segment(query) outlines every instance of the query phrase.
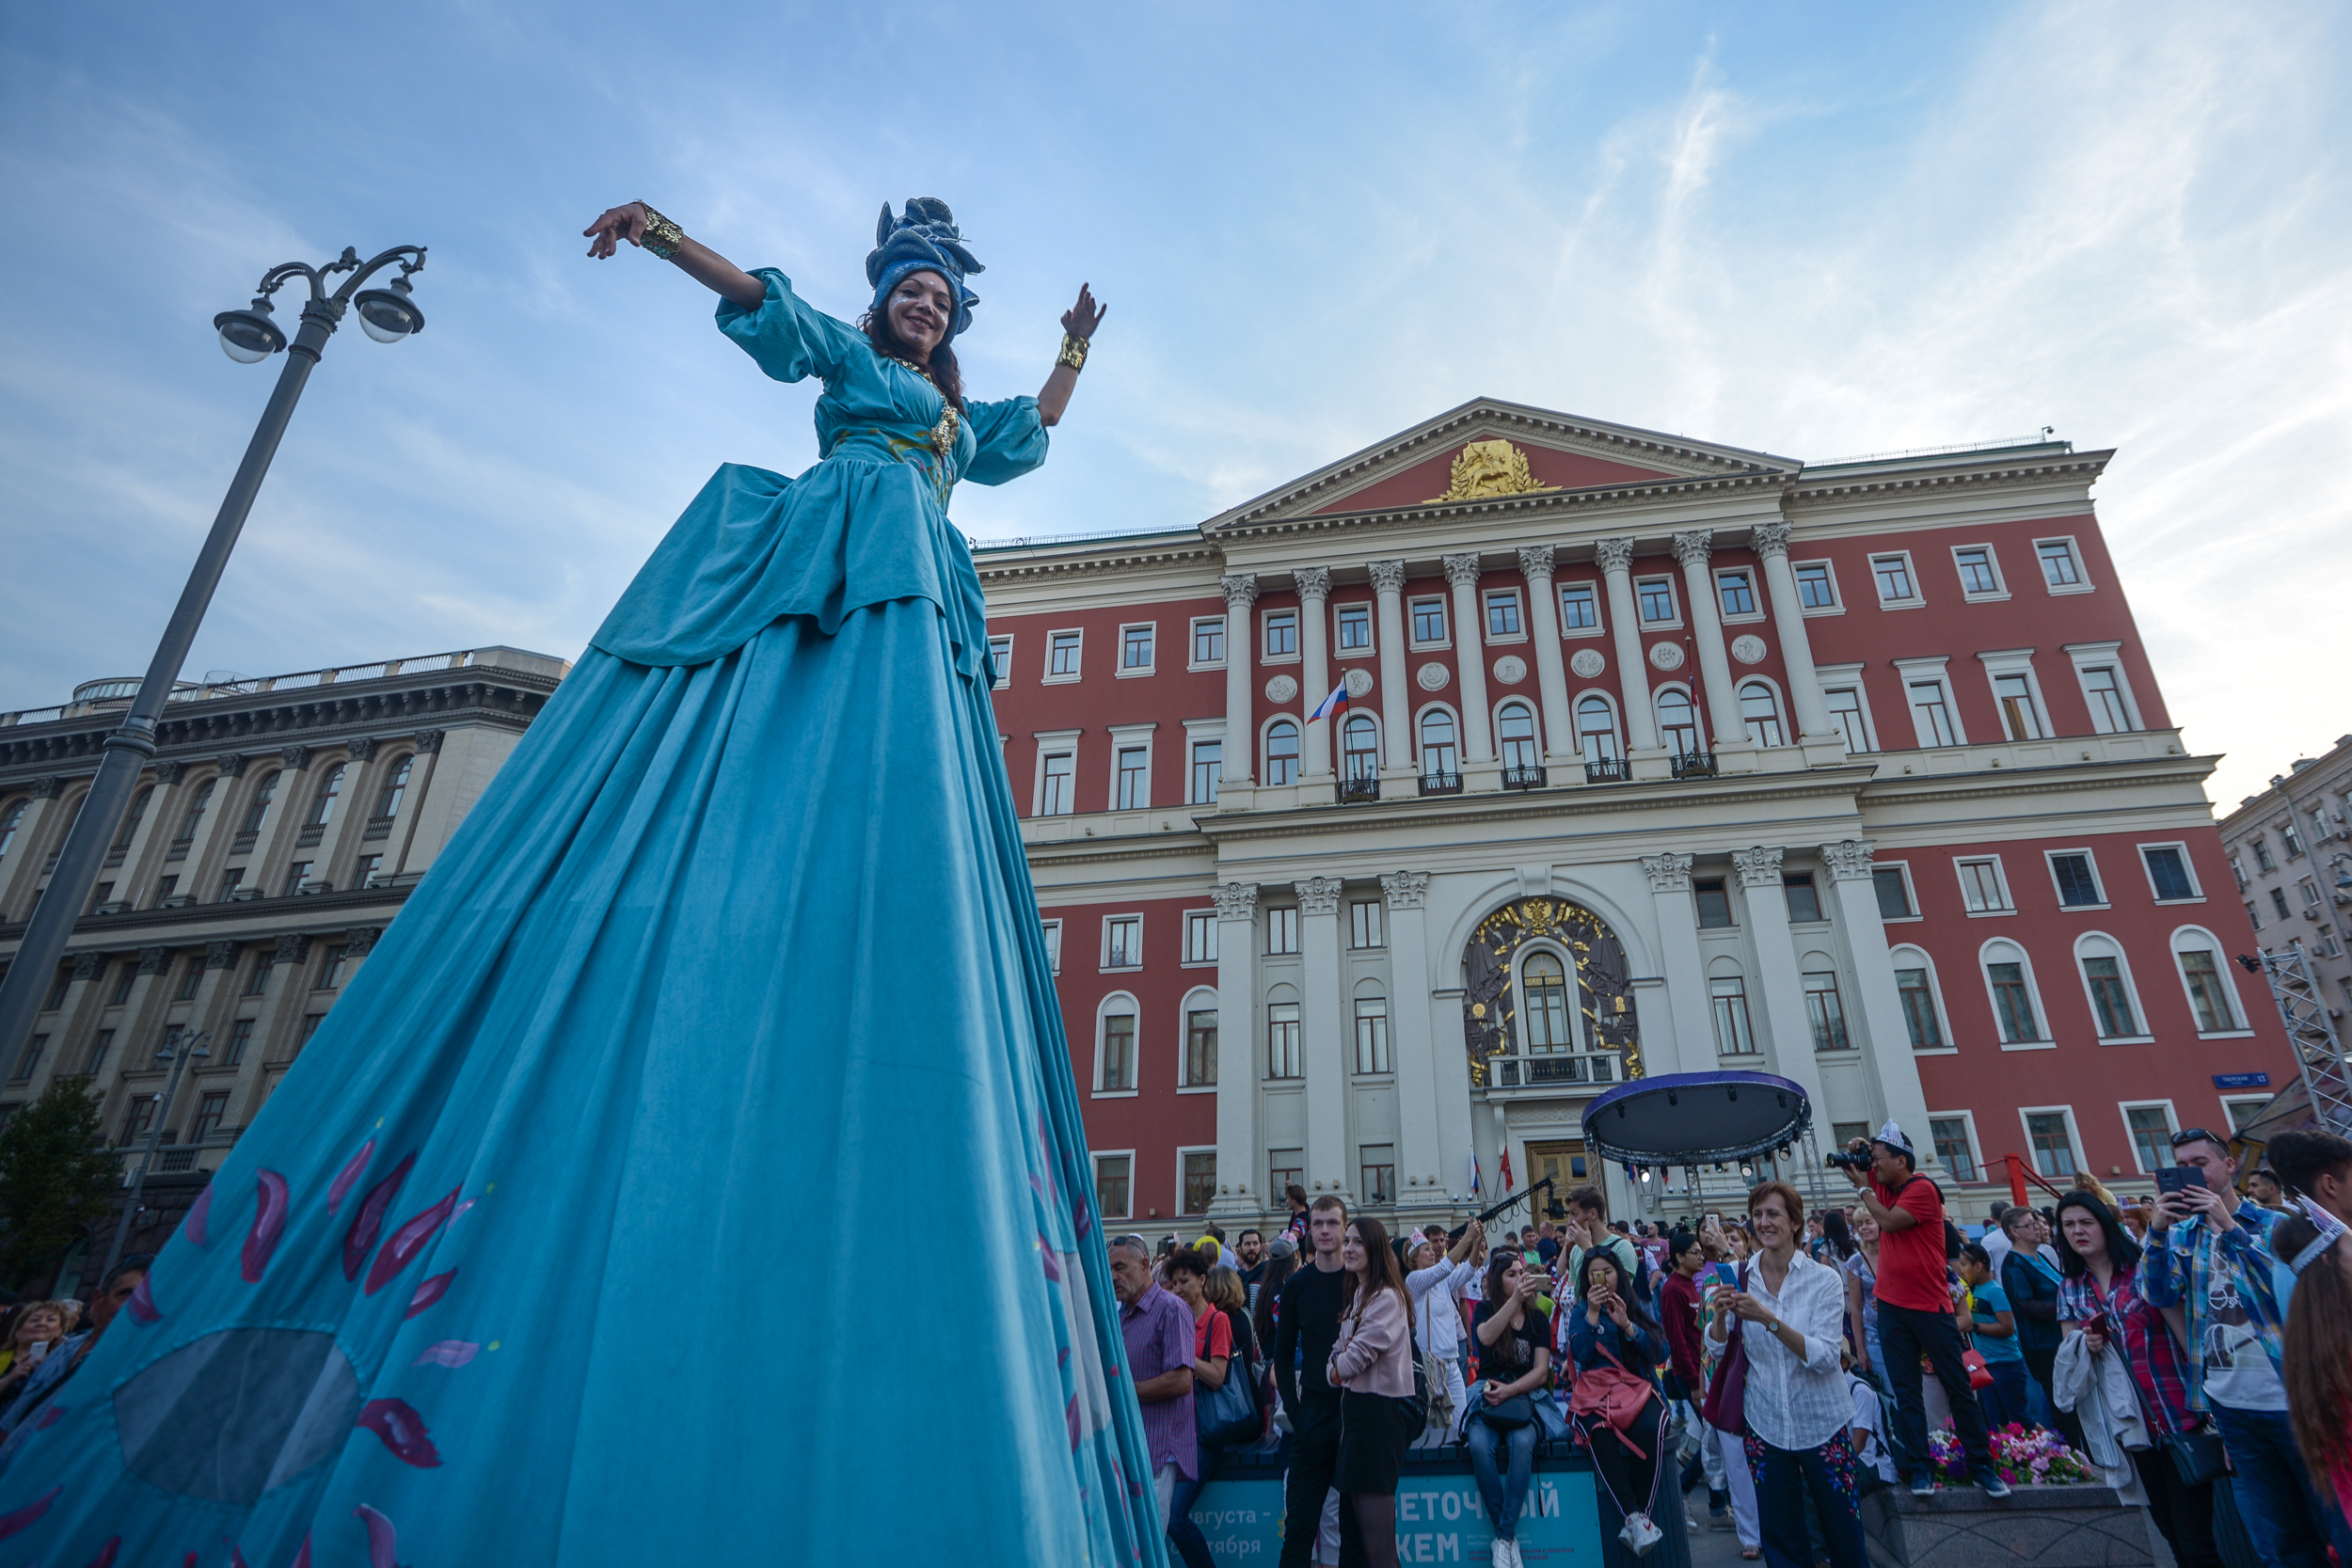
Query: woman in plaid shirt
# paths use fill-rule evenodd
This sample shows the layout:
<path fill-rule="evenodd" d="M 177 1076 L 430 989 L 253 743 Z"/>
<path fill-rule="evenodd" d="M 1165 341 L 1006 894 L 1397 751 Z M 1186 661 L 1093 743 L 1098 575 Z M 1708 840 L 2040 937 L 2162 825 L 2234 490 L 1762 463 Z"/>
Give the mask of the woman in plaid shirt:
<path fill-rule="evenodd" d="M 2142 1252 L 2110 1210 L 2089 1192 L 2069 1192 L 2058 1203 L 2056 1239 L 2064 1277 L 2059 1291 L 2058 1314 L 2064 1333 L 2090 1335 L 2092 1354 L 2111 1343 L 2129 1365 L 2143 1416 L 2155 1444 L 2132 1452 L 2155 1523 L 2182 1568 L 2222 1568 L 2212 1525 L 2212 1483 L 2192 1487 L 2182 1482 L 2165 1441 L 2196 1426 L 2205 1418 L 2188 1410 L 2187 1371 L 2182 1350 L 2160 1311 L 2140 1293 L 2136 1268 Z"/>

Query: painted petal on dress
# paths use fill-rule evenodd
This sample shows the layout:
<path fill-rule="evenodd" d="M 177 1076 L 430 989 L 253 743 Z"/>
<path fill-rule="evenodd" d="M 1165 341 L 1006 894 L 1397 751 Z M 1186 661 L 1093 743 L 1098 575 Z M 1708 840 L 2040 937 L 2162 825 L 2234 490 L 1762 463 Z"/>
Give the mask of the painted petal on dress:
<path fill-rule="evenodd" d="M 62 1491 L 61 1484 L 52 1488 L 33 1502 L 5 1514 L 0 1514 L 0 1539 L 9 1538 L 39 1521 L 51 1508 Z"/>
<path fill-rule="evenodd" d="M 343 1253 L 343 1266 L 347 1279 L 357 1279 L 379 1237 L 385 1213 L 415 1162 L 414 1152 L 403 1159 L 387 1177 L 369 1192 L 358 1212 L 346 1237 Z"/>
<path fill-rule="evenodd" d="M 442 1461 L 424 1423 L 414 1408 L 399 1399 L 379 1399 L 365 1404 L 356 1424 L 375 1433 L 393 1455 L 405 1463 L 421 1468 L 438 1467 Z"/>
<path fill-rule="evenodd" d="M 301 1546 L 290 1568 L 311 1568 L 311 1544 L 310 1535 L 307 1531 Z"/>
<path fill-rule="evenodd" d="M 160 1320 L 161 1314 L 151 1296 L 151 1275 L 144 1276 L 126 1304 L 126 1308 L 133 1319 L 138 1323 L 151 1324 Z"/>
<path fill-rule="evenodd" d="M 1038 1243 L 1045 1274 L 1049 1280 L 1059 1282 L 1063 1275 L 1054 1250 L 1046 1238 L 1041 1235 Z"/>
<path fill-rule="evenodd" d="M 453 1269 L 443 1274 L 428 1278 L 419 1287 L 404 1315 L 404 1319 L 412 1318 L 437 1303 L 446 1292 L 458 1270 Z"/>
<path fill-rule="evenodd" d="M 241 1550 L 234 1542 L 223 1537 L 223 1544 L 230 1544 L 231 1549 L 230 1568 L 250 1568 L 242 1555 Z"/>
<path fill-rule="evenodd" d="M 481 1348 L 478 1342 L 451 1339 L 437 1342 L 426 1348 L 411 1365 L 417 1367 L 434 1365 L 451 1369 L 463 1368 L 475 1358 Z M 412 1312 L 418 1308 L 412 1304 Z"/>
<path fill-rule="evenodd" d="M 364 1288 L 366 1294 L 374 1294 L 418 1255 L 447 1222 L 456 1206 L 460 1189 L 454 1189 L 444 1199 L 408 1220 L 398 1228 L 375 1258 Z"/>
<path fill-rule="evenodd" d="M 33 1423 L 33 1430 L 37 1432 L 44 1430 L 53 1425 L 69 1412 L 70 1406 L 53 1402 Z"/>
<path fill-rule="evenodd" d="M 375 1147 L 375 1142 L 371 1137 L 341 1170 L 330 1186 L 327 1199 L 330 1218 L 335 1215 L 342 1200 L 365 1169 Z"/>
<path fill-rule="evenodd" d="M 121 1544 L 121 1537 L 118 1535 L 109 1539 L 96 1557 L 91 1560 L 86 1568 L 113 1568 Z"/>
<path fill-rule="evenodd" d="M 183 1232 L 197 1245 L 203 1247 L 209 1244 L 207 1229 L 213 1189 L 212 1183 L 208 1182 L 192 1205 L 183 1220 Z"/>
<path fill-rule="evenodd" d="M 378 1511 L 366 1505 L 360 1505 L 355 1511 L 355 1516 L 364 1521 L 368 1533 L 371 1568 L 396 1568 L 396 1532 L 390 1520 Z M 308 1555 L 308 1543 L 306 1538 L 306 1560 Z"/>
<path fill-rule="evenodd" d="M 242 1251 L 242 1274 L 246 1282 L 260 1282 L 281 1235 L 290 1205 L 290 1191 L 284 1177 L 267 1169 L 258 1172 L 257 1213 Z"/>

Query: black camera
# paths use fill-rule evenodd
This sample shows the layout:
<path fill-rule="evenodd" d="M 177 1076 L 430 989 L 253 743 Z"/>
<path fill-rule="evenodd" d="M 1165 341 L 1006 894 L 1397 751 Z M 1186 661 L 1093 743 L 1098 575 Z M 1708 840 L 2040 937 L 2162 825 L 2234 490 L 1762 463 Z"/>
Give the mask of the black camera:
<path fill-rule="evenodd" d="M 1867 1171 L 1871 1167 L 1873 1157 L 1869 1151 L 1835 1151 L 1826 1157 L 1827 1167 Z"/>

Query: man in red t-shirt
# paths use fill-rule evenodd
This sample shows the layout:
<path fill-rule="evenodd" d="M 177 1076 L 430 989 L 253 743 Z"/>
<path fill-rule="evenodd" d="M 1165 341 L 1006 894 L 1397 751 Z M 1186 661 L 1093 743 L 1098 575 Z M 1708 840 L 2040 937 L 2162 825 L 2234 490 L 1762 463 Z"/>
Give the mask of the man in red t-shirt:
<path fill-rule="evenodd" d="M 1891 1431 L 1915 1497 L 1934 1492 L 1922 1391 L 1922 1358 L 1931 1365 L 1946 1395 L 1965 1453 L 1969 1476 L 1992 1497 L 2007 1497 L 2010 1490 L 1993 1468 L 1985 1420 L 1962 1358 L 1963 1347 L 1952 1312 L 1946 1247 L 1947 1225 L 1941 1194 L 1934 1181 L 1916 1174 L 1915 1148 L 1897 1123 L 1889 1120 L 1872 1141 L 1854 1139 L 1849 1148 L 1868 1159 L 1868 1178 L 1855 1165 L 1841 1165 L 1882 1228 L 1875 1289 L 1884 1371 L 1897 1402 Z"/>

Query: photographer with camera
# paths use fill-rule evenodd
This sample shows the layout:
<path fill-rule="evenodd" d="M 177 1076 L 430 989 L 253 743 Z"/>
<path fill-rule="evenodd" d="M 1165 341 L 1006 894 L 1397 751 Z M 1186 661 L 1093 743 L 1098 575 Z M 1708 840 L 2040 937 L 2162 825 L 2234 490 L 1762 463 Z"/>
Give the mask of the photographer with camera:
<path fill-rule="evenodd" d="M 1889 1119 L 1874 1140 L 1852 1139 L 1846 1153 L 1830 1156 L 1830 1164 L 1845 1172 L 1881 1229 L 1875 1285 L 1880 1341 L 1896 1402 L 1893 1431 L 1915 1497 L 1928 1497 L 1935 1491 L 1922 1389 L 1922 1356 L 1931 1365 L 1952 1410 L 1971 1479 L 1992 1497 L 2006 1497 L 2010 1490 L 1993 1468 L 1987 1426 L 1962 1358 L 1963 1350 L 1947 1285 L 1947 1224 L 1942 1195 L 1933 1181 L 1917 1174 L 1915 1148 L 1897 1123 Z"/>

